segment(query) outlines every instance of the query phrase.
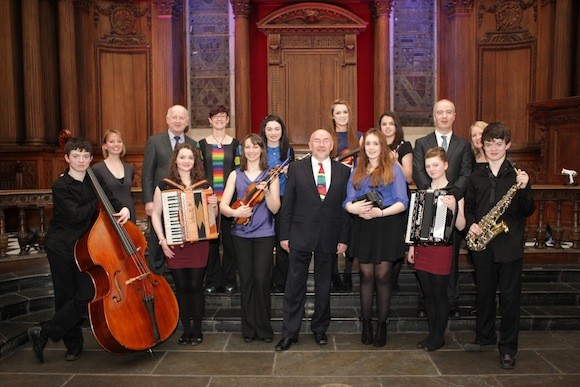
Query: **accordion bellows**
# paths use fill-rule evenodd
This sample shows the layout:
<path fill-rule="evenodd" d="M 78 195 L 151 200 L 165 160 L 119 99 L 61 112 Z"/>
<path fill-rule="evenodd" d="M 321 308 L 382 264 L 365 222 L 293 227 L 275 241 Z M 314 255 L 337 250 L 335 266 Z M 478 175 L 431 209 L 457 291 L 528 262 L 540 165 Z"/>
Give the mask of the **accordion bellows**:
<path fill-rule="evenodd" d="M 198 190 L 185 190 L 175 189 L 162 191 L 161 196 L 163 208 L 163 217 L 165 232 L 165 237 L 168 245 L 179 245 L 188 242 L 196 242 L 206 240 L 218 239 L 217 213 L 215 206 L 208 204 L 207 198 L 213 194 L 213 190 L 209 188 Z"/>
<path fill-rule="evenodd" d="M 455 221 L 453 212 L 450 210 L 441 202 L 440 197 L 449 194 L 444 190 L 419 190 L 411 194 L 408 219 L 405 240 L 406 244 L 447 244 L 451 242 L 450 238 L 453 231 Z"/>

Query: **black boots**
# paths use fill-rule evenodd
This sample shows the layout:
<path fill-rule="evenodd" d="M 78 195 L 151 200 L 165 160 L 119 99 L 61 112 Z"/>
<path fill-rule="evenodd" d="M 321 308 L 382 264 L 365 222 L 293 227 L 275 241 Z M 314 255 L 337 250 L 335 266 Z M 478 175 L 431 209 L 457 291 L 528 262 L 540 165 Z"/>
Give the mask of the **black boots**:
<path fill-rule="evenodd" d="M 386 320 L 385 322 L 379 322 L 374 338 L 374 343 L 373 343 L 375 347 L 382 347 L 386 345 L 387 324 Z"/>
<path fill-rule="evenodd" d="M 373 320 L 370 319 L 366 320 L 362 320 L 363 326 L 362 325 L 362 330 L 361 343 L 365 345 L 369 345 L 373 344 L 373 330 L 372 321 Z"/>

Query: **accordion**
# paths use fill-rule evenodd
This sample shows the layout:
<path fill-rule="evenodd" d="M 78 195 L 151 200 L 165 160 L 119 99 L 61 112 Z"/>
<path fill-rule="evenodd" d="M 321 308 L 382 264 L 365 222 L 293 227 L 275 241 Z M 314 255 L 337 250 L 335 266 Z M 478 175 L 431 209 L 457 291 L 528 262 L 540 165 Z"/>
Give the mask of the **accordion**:
<path fill-rule="evenodd" d="M 177 245 L 189 242 L 217 239 L 218 235 L 217 215 L 215 206 L 208 204 L 207 198 L 213 194 L 213 190 L 210 188 L 198 190 L 185 190 L 175 189 L 162 191 L 161 195 L 163 210 L 163 217 L 165 232 L 165 237 L 168 245 Z"/>
<path fill-rule="evenodd" d="M 373 207 L 377 207 L 381 209 L 382 209 L 386 208 L 383 206 L 382 199 L 382 195 L 379 191 L 375 190 L 370 190 L 370 191 L 356 198 L 351 202 L 356 202 L 366 200 L 372 203 Z"/>
<path fill-rule="evenodd" d="M 441 202 L 440 198 L 448 194 L 446 190 L 419 190 L 411 194 L 405 240 L 406 244 L 446 244 L 451 242 L 450 238 L 453 231 L 455 220 L 455 214 L 450 210 Z"/>

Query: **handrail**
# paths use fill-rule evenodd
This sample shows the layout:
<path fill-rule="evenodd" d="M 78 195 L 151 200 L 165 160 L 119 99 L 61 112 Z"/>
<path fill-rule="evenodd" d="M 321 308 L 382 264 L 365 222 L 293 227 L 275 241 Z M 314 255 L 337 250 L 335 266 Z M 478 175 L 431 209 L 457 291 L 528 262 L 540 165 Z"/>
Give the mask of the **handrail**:
<path fill-rule="evenodd" d="M 546 185 L 532 185 L 532 192 L 536 205 L 536 213 L 528 219 L 527 230 L 533 231 L 530 239 L 535 240 L 535 248 L 542 249 L 549 247 L 545 244 L 546 235 L 546 225 L 551 224 L 553 248 L 559 249 L 563 247 L 562 241 L 572 241 L 572 249 L 580 249 L 580 231 L 579 222 L 580 200 L 580 186 L 574 186 L 550 184 Z M 0 259 L 7 256 L 8 240 L 8 235 L 6 231 L 6 224 L 18 224 L 17 236 L 20 248 L 20 255 L 28 254 L 31 242 L 38 245 L 38 250 L 43 251 L 46 234 L 46 225 L 45 212 L 52 207 L 52 193 L 50 189 L 26 189 L 24 190 L 0 190 Z M 32 230 L 27 224 L 31 210 L 38 211 L 38 216 L 35 220 L 35 227 L 38 223 L 38 229 Z M 142 204 L 142 192 L 140 187 L 132 187 L 132 196 L 136 204 Z M 17 208 L 16 223 L 13 218 L 6 222 L 5 215 L 8 208 Z M 147 219 L 138 219 L 138 223 L 145 223 Z M 417 187 L 411 186 L 412 191 Z"/>

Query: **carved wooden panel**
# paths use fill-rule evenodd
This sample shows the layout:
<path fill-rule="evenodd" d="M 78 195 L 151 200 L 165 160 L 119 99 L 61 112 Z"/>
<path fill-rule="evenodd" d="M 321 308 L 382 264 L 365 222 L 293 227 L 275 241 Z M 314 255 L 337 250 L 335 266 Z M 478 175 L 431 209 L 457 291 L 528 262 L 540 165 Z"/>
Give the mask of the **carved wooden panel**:
<path fill-rule="evenodd" d="M 298 146 L 306 144 L 312 131 L 321 127 L 331 128 L 330 106 L 333 100 L 340 98 L 346 100 L 351 107 L 351 121 L 356 122 L 357 102 L 357 77 L 356 34 L 366 28 L 366 22 L 350 12 L 334 5 L 319 3 L 302 3 L 280 9 L 267 16 L 258 23 L 258 28 L 268 35 L 268 75 L 269 113 L 278 114 L 286 121 L 291 142 Z"/>
<path fill-rule="evenodd" d="M 507 124 L 512 130 L 512 147 L 528 146 L 529 132 L 526 105 L 534 97 L 535 41 L 529 41 L 514 44 L 480 43 L 479 46 L 477 112 L 477 117 L 487 121 L 501 121 Z M 517 69 L 517 71 L 508 71 L 508 69 Z"/>
<path fill-rule="evenodd" d="M 149 133 L 152 133 L 151 122 L 151 102 L 150 53 L 148 48 L 115 48 L 98 46 L 96 55 L 97 61 L 96 71 L 97 75 L 96 83 L 97 87 L 97 133 L 99 141 L 106 129 L 116 129 L 122 131 L 124 141 L 128 147 L 143 147 L 146 142 Z"/>

